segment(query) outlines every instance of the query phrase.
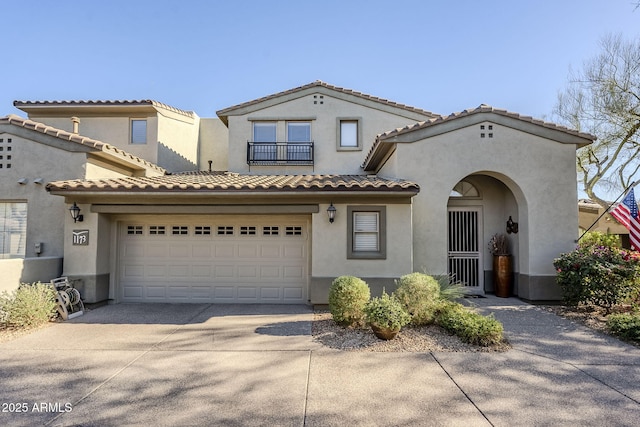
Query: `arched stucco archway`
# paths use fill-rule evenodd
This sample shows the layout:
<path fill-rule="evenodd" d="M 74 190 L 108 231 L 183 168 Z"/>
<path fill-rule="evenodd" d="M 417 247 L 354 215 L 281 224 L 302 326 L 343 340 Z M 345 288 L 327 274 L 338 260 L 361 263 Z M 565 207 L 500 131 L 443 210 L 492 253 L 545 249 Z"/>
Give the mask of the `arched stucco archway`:
<path fill-rule="evenodd" d="M 517 279 L 521 271 L 527 271 L 527 263 L 526 236 L 527 203 L 521 189 L 514 181 L 503 175 L 493 172 L 481 171 L 466 176 L 454 185 L 447 201 L 447 255 L 448 273 L 453 274 L 467 286 L 470 292 L 477 293 L 493 292 L 492 257 L 488 249 L 488 243 L 494 234 L 503 234 L 507 237 L 509 252 L 512 256 L 514 283 L 512 293 L 518 295 Z M 506 224 L 510 217 L 518 226 L 518 233 L 507 233 Z"/>

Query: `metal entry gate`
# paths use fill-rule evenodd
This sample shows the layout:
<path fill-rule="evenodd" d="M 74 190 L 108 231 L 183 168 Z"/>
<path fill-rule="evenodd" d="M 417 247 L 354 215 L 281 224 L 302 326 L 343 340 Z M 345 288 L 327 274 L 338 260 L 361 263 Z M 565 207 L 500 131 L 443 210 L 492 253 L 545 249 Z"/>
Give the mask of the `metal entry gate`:
<path fill-rule="evenodd" d="M 462 283 L 469 292 L 476 293 L 483 293 L 483 281 L 484 275 L 481 256 L 482 252 L 480 247 L 481 237 L 481 208 L 461 207 L 448 209 L 448 273 L 453 279 Z"/>

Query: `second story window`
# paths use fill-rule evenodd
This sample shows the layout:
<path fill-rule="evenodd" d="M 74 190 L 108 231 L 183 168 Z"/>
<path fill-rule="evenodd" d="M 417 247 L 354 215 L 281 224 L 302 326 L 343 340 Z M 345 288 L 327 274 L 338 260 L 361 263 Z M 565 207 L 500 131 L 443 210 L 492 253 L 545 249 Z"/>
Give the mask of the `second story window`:
<path fill-rule="evenodd" d="M 147 144 L 147 121 L 144 119 L 131 119 L 130 142 L 132 144 Z"/>
<path fill-rule="evenodd" d="M 345 119 L 339 121 L 339 140 L 338 149 L 346 150 L 353 149 L 359 149 L 360 147 L 358 135 L 358 120 L 343 120 Z"/>
<path fill-rule="evenodd" d="M 287 142 L 311 142 L 311 122 L 287 122 Z"/>

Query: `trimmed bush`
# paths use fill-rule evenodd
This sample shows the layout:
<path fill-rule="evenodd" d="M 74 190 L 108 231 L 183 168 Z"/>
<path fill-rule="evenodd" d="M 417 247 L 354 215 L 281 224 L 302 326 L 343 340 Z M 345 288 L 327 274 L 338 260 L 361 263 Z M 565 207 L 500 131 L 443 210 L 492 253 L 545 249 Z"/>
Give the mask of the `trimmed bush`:
<path fill-rule="evenodd" d="M 582 237 L 579 242 L 581 247 L 595 247 L 600 246 L 614 248 L 621 248 L 620 236 L 613 234 L 607 234 L 602 232 L 596 231 L 586 232 Z"/>
<path fill-rule="evenodd" d="M 492 316 L 483 316 L 477 313 L 471 311 L 459 303 L 443 302 L 439 308 L 436 321 L 442 327 L 449 332 L 455 334 L 463 341 L 474 345 L 485 346 L 496 345 L 503 341 L 503 325 Z"/>
<path fill-rule="evenodd" d="M 368 323 L 381 328 L 387 328 L 395 330 L 399 330 L 411 321 L 411 316 L 405 310 L 403 306 L 393 294 L 389 295 L 383 290 L 381 297 L 374 297 L 364 306 L 365 319 Z"/>
<path fill-rule="evenodd" d="M 435 304 L 438 300 L 440 296 L 440 285 L 436 279 L 424 273 L 412 273 L 403 276 L 396 282 L 397 288 L 394 293 L 397 298 L 411 316 L 411 323 L 415 325 L 423 325 L 433 323 L 435 316 Z"/>
<path fill-rule="evenodd" d="M 607 317 L 607 326 L 610 331 L 623 339 L 633 341 L 640 343 L 640 315 L 637 314 L 622 313 L 618 314 L 613 314 Z"/>
<path fill-rule="evenodd" d="M 18 289 L 10 293 L 4 291 L 0 297 L 0 319 L 5 326 L 25 328 L 34 327 L 46 323 L 55 317 L 57 304 L 55 290 L 48 284 L 43 284 L 39 282 L 31 284 L 21 284 Z"/>
<path fill-rule="evenodd" d="M 340 276 L 333 281 L 329 291 L 329 308 L 335 322 L 339 324 L 348 326 L 362 324 L 364 319 L 364 308 L 370 298 L 370 289 L 366 282 L 359 278 L 352 276 Z"/>
<path fill-rule="evenodd" d="M 634 290 L 638 285 L 637 275 L 640 270 L 640 264 L 637 253 L 604 246 L 579 246 L 575 251 L 563 254 L 553 262 L 557 272 L 557 282 L 562 291 L 564 302 L 568 305 L 575 306 L 581 304 L 592 304 L 605 308 L 608 313 L 613 306 L 621 303 L 631 296 Z"/>

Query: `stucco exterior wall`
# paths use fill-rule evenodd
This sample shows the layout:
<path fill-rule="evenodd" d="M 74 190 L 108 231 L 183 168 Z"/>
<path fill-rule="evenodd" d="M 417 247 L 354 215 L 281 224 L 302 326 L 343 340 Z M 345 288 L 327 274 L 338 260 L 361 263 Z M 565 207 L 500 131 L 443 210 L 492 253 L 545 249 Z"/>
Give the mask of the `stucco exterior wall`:
<path fill-rule="evenodd" d="M 395 128 L 415 123 L 415 119 L 397 115 L 332 97 L 325 94 L 322 99 L 323 104 L 313 102 L 319 100 L 312 94 L 244 115 L 229 117 L 229 169 L 235 172 L 258 174 L 304 174 L 308 173 L 329 174 L 362 174 L 361 163 L 371 147 L 377 134 Z M 252 120 L 263 120 L 278 121 L 277 130 L 277 141 L 286 141 L 286 121 L 305 120 L 311 121 L 311 138 L 314 142 L 314 151 L 315 165 L 309 166 L 248 166 L 246 160 L 247 141 L 253 141 Z M 337 149 L 339 134 L 339 119 L 359 119 L 362 150 L 346 150 L 342 151 Z"/>
<path fill-rule="evenodd" d="M 196 116 L 190 118 L 178 113 L 163 110 L 159 110 L 157 118 L 157 139 L 153 141 L 157 141 L 157 164 L 172 172 L 196 170 L 198 167 L 198 149 L 199 127 L 200 118 Z M 148 140 L 149 145 L 153 140 Z"/>
<path fill-rule="evenodd" d="M 208 170 L 209 166 L 208 161 L 212 160 L 212 170 L 221 171 L 226 171 L 229 167 L 229 130 L 223 122 L 217 118 L 202 118 L 200 121 L 200 130 L 199 139 L 200 143 L 199 160 L 199 170 Z"/>
<path fill-rule="evenodd" d="M 478 124 L 411 143 L 398 143 L 395 156 L 402 177 L 418 182 L 422 190 L 414 199 L 414 268 L 419 269 L 423 267 L 432 272 L 446 271 L 447 206 L 450 193 L 456 183 L 468 176 L 476 174 L 494 177 L 503 183 L 513 196 L 503 204 L 503 211 L 489 211 L 484 214 L 485 226 L 497 226 L 496 232 L 504 232 L 503 224 L 516 208 L 520 231 L 516 244 L 519 256 L 518 269 L 521 274 L 532 276 L 555 276 L 552 259 L 574 247 L 577 233 L 577 190 L 575 167 L 575 145 L 560 143 L 504 126 L 493 124 L 493 138 L 481 138 Z M 485 246 L 491 236 L 484 233 Z M 496 193 L 492 197 L 501 197 Z"/>
<path fill-rule="evenodd" d="M 326 211 L 328 204 L 321 204 L 318 214 L 312 214 L 312 257 L 311 272 L 312 276 L 310 294 L 312 304 L 326 304 L 330 284 L 333 279 L 342 275 L 352 275 L 362 278 L 369 283 L 374 294 L 378 294 L 383 285 L 390 293 L 394 288 L 394 279 L 413 271 L 412 252 L 412 219 L 411 204 L 386 204 L 386 224 L 387 254 L 386 259 L 347 259 L 347 243 L 348 239 L 347 228 L 347 206 L 363 206 L 359 204 L 341 203 L 333 203 L 337 210 L 334 223 L 329 223 Z M 365 204 L 368 206 L 381 204 Z"/>

